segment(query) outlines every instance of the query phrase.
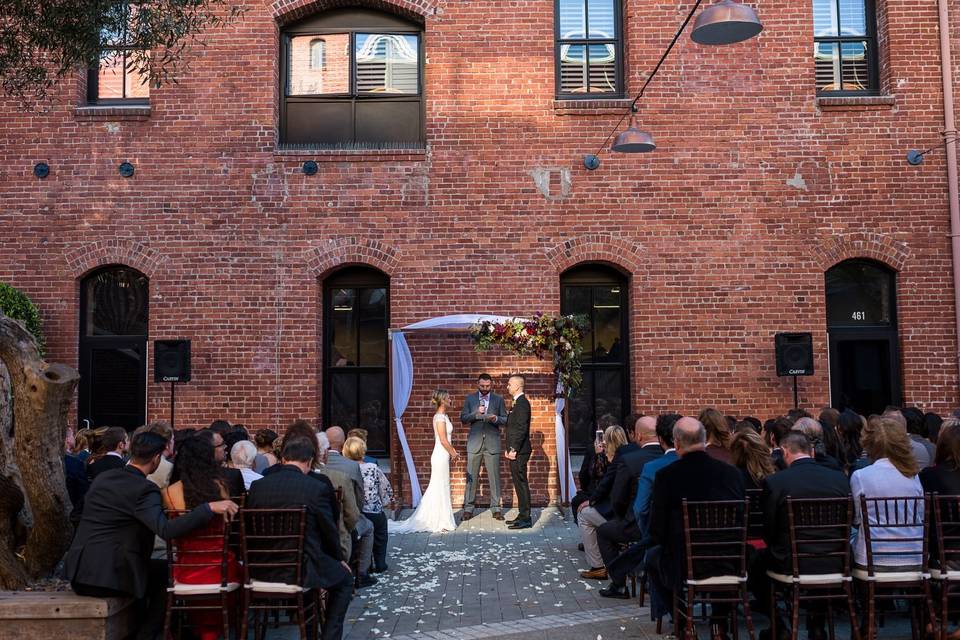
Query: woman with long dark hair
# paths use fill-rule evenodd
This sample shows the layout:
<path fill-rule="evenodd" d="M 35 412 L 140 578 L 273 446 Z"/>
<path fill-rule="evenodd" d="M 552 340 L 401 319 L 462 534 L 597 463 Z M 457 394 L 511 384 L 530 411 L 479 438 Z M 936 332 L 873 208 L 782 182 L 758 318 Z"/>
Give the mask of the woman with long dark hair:
<path fill-rule="evenodd" d="M 850 474 L 857 467 L 864 454 L 861 438 L 864 425 L 863 417 L 849 409 L 845 409 L 838 418 L 837 431 L 840 440 L 841 456 L 841 461 Z"/>
<path fill-rule="evenodd" d="M 731 458 L 729 449 L 732 438 L 731 428 L 727 418 L 716 409 L 708 407 L 702 410 L 699 416 L 699 420 L 706 428 L 707 440 L 706 453 L 713 458 L 724 462 L 731 463 Z"/>
<path fill-rule="evenodd" d="M 165 508 L 175 510 L 189 510 L 205 503 L 228 499 L 229 492 L 222 478 L 212 442 L 209 438 L 194 437 L 182 442 L 176 458 L 174 471 L 179 479 L 161 492 Z M 185 563 L 210 565 L 199 567 L 174 567 L 174 582 L 186 584 L 218 584 L 221 580 L 219 563 L 222 557 L 222 538 L 208 537 L 222 535 L 226 524 L 222 518 L 216 516 L 207 526 L 179 540 L 179 552 L 187 557 L 181 558 Z M 215 640 L 221 637 L 222 626 L 219 612 L 191 612 L 189 620 L 201 640 Z M 228 552 L 228 582 L 239 582 L 239 566 L 233 552 Z"/>

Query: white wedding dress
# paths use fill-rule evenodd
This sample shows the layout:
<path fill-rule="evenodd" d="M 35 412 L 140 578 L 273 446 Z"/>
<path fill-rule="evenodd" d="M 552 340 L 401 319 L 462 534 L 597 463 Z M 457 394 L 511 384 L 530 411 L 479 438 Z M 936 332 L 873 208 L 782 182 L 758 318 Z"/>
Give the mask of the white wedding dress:
<path fill-rule="evenodd" d="M 438 422 L 445 424 L 447 439 L 450 443 L 453 427 L 448 415 L 438 413 L 433 417 L 435 443 L 431 458 L 431 474 L 429 484 L 417 508 L 408 519 L 401 521 L 388 520 L 388 533 L 443 532 L 456 530 L 456 523 L 451 501 L 450 470 L 450 455 L 442 445 L 435 428 Z"/>

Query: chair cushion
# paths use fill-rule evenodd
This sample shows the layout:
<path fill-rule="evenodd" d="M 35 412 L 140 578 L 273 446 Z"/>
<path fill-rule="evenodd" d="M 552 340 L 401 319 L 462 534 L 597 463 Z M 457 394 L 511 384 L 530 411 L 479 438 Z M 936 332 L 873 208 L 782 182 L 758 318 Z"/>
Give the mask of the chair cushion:
<path fill-rule="evenodd" d="M 929 577 L 929 575 L 917 570 L 896 571 L 876 571 L 874 576 L 870 578 L 868 570 L 860 568 L 853 568 L 852 573 L 853 577 L 862 581 L 871 581 L 879 583 L 902 582 L 920 582 Z"/>
<path fill-rule="evenodd" d="M 942 581 L 960 581 L 960 571 L 953 569 L 948 569 L 946 572 L 936 568 L 930 568 L 930 577 L 935 580 Z"/>
<path fill-rule="evenodd" d="M 228 583 L 225 587 L 218 583 L 210 584 L 190 584 L 175 582 L 173 588 L 168 588 L 167 591 L 172 592 L 177 595 L 215 595 L 224 592 L 231 592 L 239 588 L 239 583 Z"/>
<path fill-rule="evenodd" d="M 276 593 L 298 593 L 305 590 L 302 586 L 284 583 L 270 582 L 251 580 L 250 584 L 245 585 L 245 588 L 250 589 L 255 592 Z"/>
<path fill-rule="evenodd" d="M 715 585 L 719 586 L 730 585 L 737 585 L 743 582 L 746 582 L 746 577 L 742 577 L 733 575 L 724 575 L 695 580 L 687 580 L 686 584 L 690 586 L 711 586 Z"/>
<path fill-rule="evenodd" d="M 830 573 L 828 574 L 800 574 L 796 580 L 796 584 L 807 585 L 822 585 L 839 584 L 850 581 L 851 577 L 844 577 L 842 573 Z M 767 571 L 767 576 L 775 581 L 786 584 L 793 584 L 795 581 L 792 575 L 783 574 Z"/>

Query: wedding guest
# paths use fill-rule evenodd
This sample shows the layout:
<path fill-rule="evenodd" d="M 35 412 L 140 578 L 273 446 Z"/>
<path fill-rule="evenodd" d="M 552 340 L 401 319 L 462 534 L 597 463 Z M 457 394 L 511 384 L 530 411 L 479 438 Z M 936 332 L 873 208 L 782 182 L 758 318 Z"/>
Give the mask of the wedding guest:
<path fill-rule="evenodd" d="M 764 439 L 771 451 L 771 459 L 776 469 L 781 470 L 786 468 L 784 457 L 780 444 L 782 440 L 790 431 L 793 424 L 793 421 L 785 416 L 780 416 L 767 422 L 764 428 Z"/>
<path fill-rule="evenodd" d="M 85 463 L 91 454 L 90 438 L 91 430 L 87 428 L 83 428 L 76 432 L 75 439 L 75 443 L 72 452 L 80 461 Z"/>
<path fill-rule="evenodd" d="M 710 457 L 727 463 L 731 462 L 729 447 L 732 436 L 729 423 L 724 415 L 714 408 L 705 408 L 700 412 L 698 420 L 703 424 L 706 430 L 707 438 L 706 452 Z"/>
<path fill-rule="evenodd" d="M 318 455 L 316 439 L 299 436 L 285 438 L 282 453 L 282 468 L 253 484 L 246 505 L 251 508 L 285 508 L 305 506 L 307 518 L 304 536 L 304 563 L 301 586 L 312 589 L 324 589 L 327 593 L 326 607 L 321 626 L 322 640 L 339 640 L 342 636 L 344 620 L 353 594 L 353 580 L 347 560 L 349 555 L 343 555 L 332 508 L 335 498 L 329 485 L 310 476 Z M 267 574 L 253 572 L 255 579 L 271 582 L 291 583 L 294 579 L 292 572 L 279 569 Z"/>
<path fill-rule="evenodd" d="M 356 437 L 363 441 L 364 445 L 367 446 L 368 442 L 368 430 L 360 428 L 356 428 L 354 429 L 350 429 L 347 433 L 347 438 Z M 376 464 L 377 460 L 375 457 L 365 454 L 362 461 L 368 463 Z"/>
<path fill-rule="evenodd" d="M 944 421 L 938 414 L 931 412 L 927 412 L 924 416 L 924 421 L 927 432 L 927 438 L 935 445 L 937 444 L 939 432 L 944 422 Z"/>
<path fill-rule="evenodd" d="M 929 467 L 932 463 L 932 459 L 930 453 L 924 444 L 918 441 L 908 438 L 908 439 L 914 456 L 920 469 Z M 905 432 L 907 428 L 907 421 L 900 409 L 896 407 L 888 407 L 881 416 L 898 424 Z"/>
<path fill-rule="evenodd" d="M 231 496 L 239 497 L 245 494 L 245 486 L 242 473 L 238 470 L 224 466 L 226 457 L 226 444 L 219 433 L 209 429 L 198 431 L 194 437 L 206 439 L 213 448 L 215 453 L 215 459 L 220 468 L 219 472 Z M 175 468 L 171 477 L 173 482 L 178 480 L 181 467 L 175 460 Z"/>
<path fill-rule="evenodd" d="M 153 482 L 162 490 L 170 485 L 170 478 L 173 467 L 171 460 L 175 447 L 175 437 L 174 432 L 170 425 L 165 421 L 160 420 L 152 422 L 143 429 L 148 432 L 157 434 L 164 438 L 167 442 L 167 446 L 162 454 L 160 464 L 155 472 L 147 478 Z"/>
<path fill-rule="evenodd" d="M 393 492 L 388 480 L 377 464 L 365 461 L 366 443 L 358 437 L 348 437 L 343 448 L 344 456 L 359 463 L 364 483 L 364 500 L 361 511 L 366 518 L 372 522 L 374 530 L 372 552 L 373 560 L 372 573 L 381 573 L 387 570 L 386 558 L 388 538 L 387 518 L 382 509 L 393 501 Z"/>
<path fill-rule="evenodd" d="M 662 456 L 646 464 L 641 474 L 638 484 L 637 494 L 634 504 L 634 508 L 636 519 L 646 546 L 648 546 L 649 530 L 650 504 L 652 496 L 652 490 L 656 475 L 659 470 L 675 462 L 678 458 L 673 438 L 673 429 L 677 421 L 682 417 L 677 414 L 670 413 L 660 415 L 657 420 L 656 430 L 659 443 L 664 452 Z"/>
<path fill-rule="evenodd" d="M 743 478 L 745 489 L 760 489 L 764 479 L 776 472 L 769 448 L 758 434 L 751 429 L 738 432 L 733 437 L 730 448 L 731 458 L 731 463 L 739 469 Z"/>
<path fill-rule="evenodd" d="M 609 461 L 604 454 L 604 449 L 602 441 L 594 440 L 585 451 L 578 477 L 580 488 L 571 501 L 571 508 L 576 524 L 580 505 L 587 500 L 605 474 Z M 583 551 L 583 546 L 580 542 L 579 548 Z"/>
<path fill-rule="evenodd" d="M 277 439 L 278 435 L 275 431 L 268 429 L 259 429 L 254 436 L 254 442 L 257 448 L 258 455 L 254 467 L 254 471 L 262 474 L 264 469 L 277 464 L 277 458 L 273 451 L 274 443 Z"/>
<path fill-rule="evenodd" d="M 125 429 L 121 427 L 109 427 L 104 433 L 99 442 L 99 450 L 87 460 L 86 472 L 89 481 L 93 482 L 101 473 L 114 469 L 121 468 L 125 465 L 124 456 L 128 442 L 128 435 Z"/>
<path fill-rule="evenodd" d="M 863 445 L 873 464 L 854 472 L 849 480 L 854 501 L 855 522 L 859 527 L 854 540 L 854 561 L 858 568 L 866 568 L 867 560 L 862 521 L 865 516 L 861 513 L 860 495 L 870 498 L 895 497 L 923 497 L 923 488 L 917 473 L 921 470 L 903 423 L 886 414 L 880 417 L 875 416 L 870 419 L 864 432 Z M 876 545 L 878 552 L 898 551 L 903 553 L 875 556 L 875 565 L 899 569 L 921 565 L 922 527 L 888 529 L 880 525 L 871 525 L 871 530 L 879 538 L 903 537 L 914 538 L 917 542 L 883 542 Z"/>
<path fill-rule="evenodd" d="M 800 417 L 795 422 L 790 430 L 804 433 L 813 444 L 815 451 L 815 459 L 817 463 L 836 470 L 842 470 L 842 465 L 838 460 L 827 453 L 824 441 L 824 428 L 819 422 L 811 417 Z"/>
<path fill-rule="evenodd" d="M 597 529 L 597 540 L 604 566 L 608 567 L 619 554 L 621 545 L 639 541 L 641 535 L 633 508 L 640 478 L 646 464 L 657 459 L 663 455 L 663 450 L 660 446 L 656 430 L 656 418 L 649 416 L 640 416 L 634 422 L 633 441 L 640 449 L 622 455 L 620 467 L 617 472 L 611 492 L 611 517 Z"/>
<path fill-rule="evenodd" d="M 603 563 L 597 540 L 597 529 L 614 515 L 610 495 L 624 455 L 640 450 L 638 445 L 628 442 L 625 431 L 619 426 L 612 426 L 607 428 L 603 435 L 604 450 L 610 464 L 604 476 L 588 500 L 580 505 L 578 523 L 589 569 L 581 572 L 582 578 L 603 580 L 607 578 L 607 571 Z"/>
<path fill-rule="evenodd" d="M 74 527 L 78 524 L 82 513 L 84 497 L 89 487 L 89 482 L 87 478 L 85 465 L 72 451 L 77 447 L 72 427 L 68 427 L 65 439 L 64 470 L 66 488 L 71 502 L 71 508 L 69 518 Z"/>
<path fill-rule="evenodd" d="M 237 504 L 227 500 L 218 500 L 201 504 L 180 518 L 168 520 L 163 511 L 160 490 L 146 477 L 157 468 L 167 442 L 154 433 L 140 433 L 132 440 L 130 449 L 131 461 L 125 467 L 112 469 L 99 474 L 87 494 L 82 518 L 65 561 L 65 575 L 77 595 L 97 597 L 131 597 L 138 600 L 139 619 L 143 621 L 138 638 L 154 638 L 161 630 L 165 604 L 166 570 L 165 561 L 151 561 L 155 535 L 164 538 L 181 537 L 207 524 L 214 514 L 231 517 L 237 513 Z"/>
<path fill-rule="evenodd" d="M 858 467 L 859 462 L 863 456 L 863 448 L 861 442 L 861 435 L 864 425 L 863 417 L 849 409 L 845 409 L 839 416 L 837 429 L 841 445 L 841 461 L 849 474 Z"/>
<path fill-rule="evenodd" d="M 923 412 L 915 407 L 907 407 L 900 410 L 906 422 L 906 429 L 909 437 L 913 442 L 918 443 L 926 449 L 927 455 L 929 462 L 921 468 L 926 468 L 932 465 L 936 454 L 936 446 L 928 437 L 929 433 Z"/>
<path fill-rule="evenodd" d="M 212 421 L 208 429 L 208 430 L 221 435 L 222 436 L 228 432 L 232 429 L 232 425 L 226 420 L 220 419 Z"/>
<path fill-rule="evenodd" d="M 841 470 L 843 469 L 842 454 L 842 449 L 837 428 L 840 412 L 833 408 L 827 407 L 821 411 L 818 421 L 822 427 L 822 437 L 823 449 L 827 456 L 838 462 Z"/>
<path fill-rule="evenodd" d="M 749 574 L 749 588 L 755 594 L 768 594 L 770 586 L 767 570 L 786 575 L 792 573 L 787 498 L 838 498 L 848 496 L 850 492 L 848 480 L 842 472 L 816 462 L 813 444 L 805 434 L 799 431 L 793 431 L 786 435 L 781 442 L 787 466 L 785 470 L 765 476 L 762 481 L 763 537 L 766 547 L 751 563 Z M 808 606 L 807 628 L 811 638 L 824 638 L 824 607 Z M 805 557 L 801 573 L 835 573 L 840 571 L 835 559 L 819 560 Z M 769 598 L 757 597 L 756 610 L 769 615 Z M 778 620 L 780 630 L 790 628 L 784 621 Z M 834 537 L 845 537 L 847 532 L 834 532 Z"/>
<path fill-rule="evenodd" d="M 352 490 L 353 480 L 345 474 L 329 466 L 329 440 L 326 432 L 320 432 L 314 436 L 318 449 L 318 459 L 316 463 L 316 471 L 326 477 L 335 489 L 339 489 L 342 497 L 342 519 L 338 522 L 343 556 L 348 559 L 365 557 L 369 560 L 372 556 L 373 540 L 373 525 L 360 511 L 363 501 L 358 502 Z M 367 574 L 358 576 L 360 587 L 370 586 L 377 583 L 377 579 Z M 289 431 L 284 437 L 289 437 Z"/>
<path fill-rule="evenodd" d="M 243 478 L 245 488 L 248 492 L 253 482 L 262 478 L 263 476 L 253 470 L 253 466 L 257 453 L 256 446 L 248 440 L 242 440 L 235 443 L 230 452 L 231 465 L 235 468 L 240 470 Z"/>
<path fill-rule="evenodd" d="M 939 429 L 939 437 L 935 455 L 934 466 L 926 468 L 920 472 L 921 484 L 926 492 L 947 495 L 960 495 L 960 418 L 948 418 Z"/>
<path fill-rule="evenodd" d="M 229 499 L 229 493 L 221 475 L 215 457 L 214 449 L 207 438 L 194 438 L 184 444 L 176 460 L 181 467 L 180 479 L 161 491 L 163 502 L 166 509 L 180 511 L 194 509 L 205 503 Z M 223 555 L 222 540 L 204 536 L 223 535 L 225 524 L 223 518 L 214 518 L 205 526 L 178 539 L 179 561 L 187 566 L 174 566 L 173 579 L 179 584 L 217 584 L 221 582 L 220 563 Z M 189 622 L 201 640 L 215 640 L 221 636 L 222 620 L 218 611 L 193 611 L 188 614 Z M 227 566 L 227 581 L 234 583 L 240 583 L 240 566 L 233 551 L 228 551 Z M 216 599 L 208 604 L 215 606 Z"/>
<path fill-rule="evenodd" d="M 651 506 L 650 535 L 654 547 L 648 552 L 645 562 L 651 587 L 651 614 L 658 618 L 669 611 L 670 592 L 680 587 L 685 578 L 682 501 L 706 501 L 743 500 L 745 496 L 742 477 L 736 468 L 711 456 L 706 452 L 707 444 L 706 428 L 700 421 L 689 417 L 683 417 L 675 423 L 673 435 L 679 460 L 659 470 L 655 476 Z M 699 578 L 733 573 L 733 568 L 722 561 L 704 561 L 696 568 Z M 730 606 L 717 604 L 712 611 L 715 638 L 720 633 L 725 633 L 726 614 Z"/>
<path fill-rule="evenodd" d="M 331 426 L 325 431 L 330 447 L 327 453 L 326 467 L 342 472 L 354 481 L 356 500 L 358 505 L 363 504 L 363 483 L 359 463 L 346 459 L 342 454 L 342 448 L 346 438 L 343 429 L 337 426 Z"/>
<path fill-rule="evenodd" d="M 233 425 L 229 431 L 222 435 L 225 445 L 225 461 L 229 466 L 232 461 L 230 454 L 235 444 L 242 441 L 249 441 L 249 435 L 245 428 L 241 425 Z"/>

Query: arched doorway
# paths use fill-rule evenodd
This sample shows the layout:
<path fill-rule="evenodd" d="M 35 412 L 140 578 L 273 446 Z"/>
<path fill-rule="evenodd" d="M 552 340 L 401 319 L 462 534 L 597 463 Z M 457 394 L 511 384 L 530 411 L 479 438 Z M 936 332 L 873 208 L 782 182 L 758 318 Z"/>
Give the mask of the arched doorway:
<path fill-rule="evenodd" d="M 849 408 L 861 414 L 881 413 L 887 405 L 900 405 L 902 400 L 896 308 L 896 273 L 878 262 L 860 259 L 846 260 L 825 273 L 831 392 L 831 405 L 841 410 Z"/>
<path fill-rule="evenodd" d="M 584 349 L 582 362 L 583 384 L 577 394 L 571 397 L 567 406 L 571 450 L 579 454 L 591 443 L 598 424 L 609 422 L 619 425 L 630 410 L 629 392 L 630 380 L 628 337 L 629 333 L 628 282 L 624 274 L 607 265 L 588 263 L 571 268 L 561 275 L 561 314 L 584 315 L 588 321 L 588 328 L 584 338 Z"/>
<path fill-rule="evenodd" d="M 323 424 L 341 426 L 345 431 L 354 428 L 365 428 L 368 433 L 368 454 L 378 456 L 389 455 L 388 407 L 387 332 L 389 317 L 389 277 L 374 268 L 357 266 L 343 268 L 324 279 L 324 315 Z"/>
<path fill-rule="evenodd" d="M 112 265 L 93 272 L 81 280 L 79 362 L 80 373 L 78 413 L 81 426 L 119 426 L 132 429 L 145 423 L 149 282 L 147 277 L 134 269 L 120 265 Z"/>

